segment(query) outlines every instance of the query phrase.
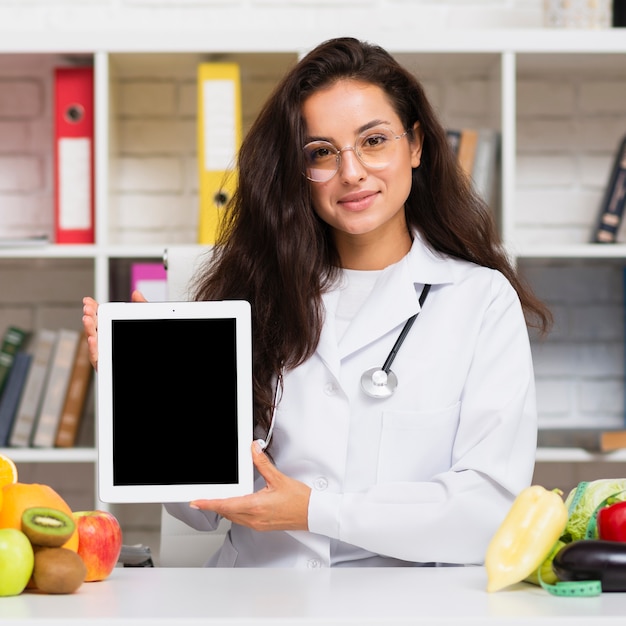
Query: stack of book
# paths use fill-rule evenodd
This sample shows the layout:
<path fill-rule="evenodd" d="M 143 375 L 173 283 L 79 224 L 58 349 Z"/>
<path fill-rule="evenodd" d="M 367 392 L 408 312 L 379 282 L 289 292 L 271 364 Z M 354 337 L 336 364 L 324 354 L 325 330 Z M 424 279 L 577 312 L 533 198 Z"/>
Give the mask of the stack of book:
<path fill-rule="evenodd" d="M 471 179 L 476 190 L 490 207 L 494 208 L 497 193 L 498 167 L 500 151 L 500 132 L 491 128 L 464 128 L 462 129 L 447 129 L 447 136 L 451 148 L 456 155 L 463 170 Z"/>
<path fill-rule="evenodd" d="M 31 341 L 24 343 L 15 353 L 0 400 L 0 447 L 71 447 L 75 445 L 93 379 L 86 338 L 83 332 L 67 329 L 54 330 L 42 329 L 34 334 Z"/>

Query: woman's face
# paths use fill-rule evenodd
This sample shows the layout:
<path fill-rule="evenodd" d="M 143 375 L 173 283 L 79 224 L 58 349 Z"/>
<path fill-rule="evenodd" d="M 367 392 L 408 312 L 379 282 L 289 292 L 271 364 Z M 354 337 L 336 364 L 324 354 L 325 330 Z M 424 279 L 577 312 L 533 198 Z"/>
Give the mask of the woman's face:
<path fill-rule="evenodd" d="M 392 145 L 388 162 L 382 169 L 365 166 L 351 149 L 342 151 L 338 171 L 327 182 L 310 182 L 314 207 L 320 218 L 331 226 L 339 243 L 343 237 L 376 234 L 383 234 L 385 230 L 401 228 L 406 234 L 404 206 L 412 185 L 412 169 L 420 165 L 422 134 L 416 123 L 411 141 L 407 135 L 389 140 Z M 377 145 L 376 128 L 391 131 L 390 137 L 400 136 L 406 131 L 384 91 L 376 85 L 353 80 L 345 79 L 315 93 L 304 101 L 302 110 L 308 142 L 315 140 L 325 140 L 340 150 L 355 145 L 356 138 L 366 129 L 373 129 L 370 140 L 368 130 L 364 145 Z"/>

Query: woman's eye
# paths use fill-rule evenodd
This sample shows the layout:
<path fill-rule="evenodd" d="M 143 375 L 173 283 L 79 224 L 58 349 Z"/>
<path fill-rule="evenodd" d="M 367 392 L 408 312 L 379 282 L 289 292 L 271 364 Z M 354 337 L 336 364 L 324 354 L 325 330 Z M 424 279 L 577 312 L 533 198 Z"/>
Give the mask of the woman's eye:
<path fill-rule="evenodd" d="M 374 135 L 370 135 L 364 138 L 362 142 L 363 149 L 369 149 L 378 148 L 384 145 L 388 138 L 383 134 L 376 134 Z"/>
<path fill-rule="evenodd" d="M 309 159 L 312 161 L 317 161 L 329 158 L 332 154 L 331 150 L 327 147 L 319 147 L 312 150 L 309 154 Z"/>

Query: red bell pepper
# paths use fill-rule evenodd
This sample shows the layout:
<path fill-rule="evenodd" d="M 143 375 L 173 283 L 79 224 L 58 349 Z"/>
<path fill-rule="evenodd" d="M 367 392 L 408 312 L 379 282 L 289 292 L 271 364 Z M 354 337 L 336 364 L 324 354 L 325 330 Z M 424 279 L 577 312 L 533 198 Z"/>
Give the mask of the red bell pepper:
<path fill-rule="evenodd" d="M 626 501 L 621 501 L 609 505 L 600 509 L 597 516 L 597 525 L 598 537 L 605 540 L 626 542 Z"/>

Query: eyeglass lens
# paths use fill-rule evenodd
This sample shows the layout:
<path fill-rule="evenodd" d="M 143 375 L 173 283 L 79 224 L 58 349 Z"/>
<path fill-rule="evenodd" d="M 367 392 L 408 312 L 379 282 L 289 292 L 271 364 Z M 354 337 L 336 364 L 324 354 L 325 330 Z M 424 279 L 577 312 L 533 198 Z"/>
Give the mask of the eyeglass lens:
<path fill-rule="evenodd" d="M 339 168 L 341 160 L 341 153 L 351 149 L 364 166 L 371 168 L 383 168 L 391 162 L 397 141 L 408 133 L 407 132 L 397 135 L 388 129 L 383 128 L 369 129 L 357 137 L 353 146 L 347 146 L 339 150 L 332 143 L 325 141 L 312 141 L 304 146 L 304 152 L 306 168 L 305 174 L 309 180 L 316 182 L 324 182 L 331 179 Z"/>

